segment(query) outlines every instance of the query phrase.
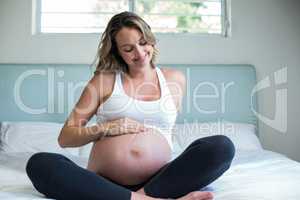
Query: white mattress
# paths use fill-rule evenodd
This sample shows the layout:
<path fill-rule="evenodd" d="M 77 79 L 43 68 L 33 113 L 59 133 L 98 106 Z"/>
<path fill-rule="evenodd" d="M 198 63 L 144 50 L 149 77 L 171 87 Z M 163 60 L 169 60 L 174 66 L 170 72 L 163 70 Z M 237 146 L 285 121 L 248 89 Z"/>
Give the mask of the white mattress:
<path fill-rule="evenodd" d="M 241 151 L 237 152 L 230 169 L 222 175 L 223 176 L 205 188 L 203 190 L 208 190 L 213 192 L 216 200 L 283 200 L 300 200 L 300 190 L 298 189 L 300 185 L 300 163 L 293 161 L 282 155 L 270 151 L 262 150 L 258 150 L 256 151 Z M 44 199 L 43 195 L 38 193 L 33 187 L 26 175 L 25 170 L 25 164 L 31 154 L 29 153 L 6 153 L 0 152 L 0 199 L 3 200 Z M 82 166 L 86 165 L 87 159 L 78 157 L 70 156 L 71 159 Z"/>

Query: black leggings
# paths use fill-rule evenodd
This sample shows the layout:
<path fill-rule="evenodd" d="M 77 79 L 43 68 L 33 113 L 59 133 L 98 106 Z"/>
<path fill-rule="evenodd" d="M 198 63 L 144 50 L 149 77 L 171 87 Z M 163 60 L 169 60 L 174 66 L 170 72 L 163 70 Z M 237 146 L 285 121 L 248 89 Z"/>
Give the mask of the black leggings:
<path fill-rule="evenodd" d="M 148 196 L 160 198 L 178 198 L 190 192 L 198 190 L 206 186 L 211 183 L 223 174 L 230 166 L 235 153 L 234 145 L 228 137 L 221 135 L 216 135 L 195 140 L 176 158 L 168 163 L 146 181 L 140 184 L 132 186 L 121 185 L 107 178 L 98 175 L 77 165 L 69 159 L 64 156 L 59 154 L 42 152 L 34 154 L 29 160 L 26 167 L 26 171 L 33 184 L 36 189 L 47 197 L 59 200 L 81 200 L 85 199 L 92 200 L 131 200 L 131 191 L 136 191 L 143 187 Z"/>

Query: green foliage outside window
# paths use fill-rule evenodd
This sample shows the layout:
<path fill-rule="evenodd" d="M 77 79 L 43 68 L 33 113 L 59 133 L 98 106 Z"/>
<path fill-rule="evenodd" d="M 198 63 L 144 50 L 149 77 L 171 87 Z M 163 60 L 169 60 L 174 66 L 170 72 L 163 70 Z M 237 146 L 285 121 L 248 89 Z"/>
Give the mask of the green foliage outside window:
<path fill-rule="evenodd" d="M 197 13 L 200 7 L 206 8 L 204 4 L 200 2 L 195 2 L 173 1 L 158 2 L 154 0 L 137 0 L 137 13 L 143 16 L 159 14 L 163 16 L 173 16 L 174 19 L 176 19 L 176 28 L 180 29 L 183 32 L 188 32 L 189 29 L 195 29 L 200 28 L 202 20 L 201 16 Z"/>

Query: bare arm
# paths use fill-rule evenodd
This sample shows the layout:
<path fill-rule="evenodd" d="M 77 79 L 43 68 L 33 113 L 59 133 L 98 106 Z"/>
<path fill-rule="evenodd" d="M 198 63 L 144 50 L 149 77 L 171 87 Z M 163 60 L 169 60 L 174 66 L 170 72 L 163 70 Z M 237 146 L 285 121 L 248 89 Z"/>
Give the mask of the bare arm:
<path fill-rule="evenodd" d="M 181 112 L 182 107 L 182 103 L 183 97 L 186 93 L 186 78 L 183 72 L 181 72 L 181 71 L 168 68 L 162 68 L 162 70 L 167 80 L 167 85 L 171 93 L 173 98 L 178 112 Z"/>
<path fill-rule="evenodd" d="M 58 138 L 58 142 L 61 147 L 76 147 L 84 145 L 93 141 L 97 140 L 103 136 L 105 131 L 104 124 L 98 125 L 100 124 L 88 127 L 84 127 L 87 123 L 96 112 L 98 107 L 111 92 L 113 84 L 113 74 L 98 74 L 93 77 L 88 83 L 84 89 L 79 100 L 78 101 L 67 119 L 62 129 Z"/>

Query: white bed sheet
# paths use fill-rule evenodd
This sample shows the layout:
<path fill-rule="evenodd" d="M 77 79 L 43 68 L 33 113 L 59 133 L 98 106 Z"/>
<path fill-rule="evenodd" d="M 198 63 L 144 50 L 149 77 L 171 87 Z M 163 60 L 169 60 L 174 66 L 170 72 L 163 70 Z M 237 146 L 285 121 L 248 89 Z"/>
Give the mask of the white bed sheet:
<path fill-rule="evenodd" d="M 202 190 L 208 190 L 213 192 L 216 200 L 283 200 L 300 200 L 300 190 L 298 189 L 300 185 L 300 163 L 294 161 L 280 154 L 264 150 L 259 150 L 255 151 L 238 151 L 233 161 L 231 168 L 221 177 Z M 45 199 L 43 195 L 38 193 L 33 187 L 26 175 L 25 170 L 25 164 L 32 153 L 6 153 L 0 152 L 0 200 L 12 200 Z M 78 164 L 83 167 L 86 166 L 87 160 L 86 158 L 75 157 L 70 155 L 69 157 Z"/>

